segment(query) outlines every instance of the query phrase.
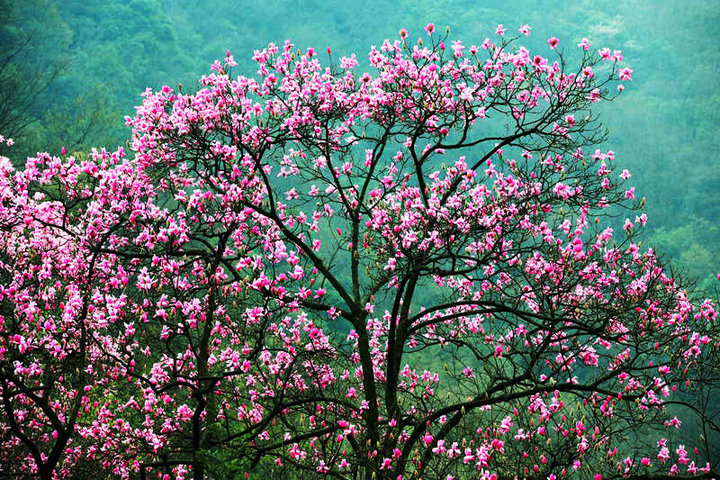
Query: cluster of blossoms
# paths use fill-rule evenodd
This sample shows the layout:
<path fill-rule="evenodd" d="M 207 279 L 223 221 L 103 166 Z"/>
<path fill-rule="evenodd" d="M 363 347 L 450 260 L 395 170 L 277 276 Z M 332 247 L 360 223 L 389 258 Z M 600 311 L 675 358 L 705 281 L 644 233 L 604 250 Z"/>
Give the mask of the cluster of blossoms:
<path fill-rule="evenodd" d="M 133 153 L 98 151 L 79 157 L 39 155 L 16 172 L 5 158 L 0 165 L 0 390 L 6 416 L 0 418 L 1 460 L 20 475 L 54 478 L 95 466 L 127 479 L 133 474 L 199 478 L 219 476 L 230 463 L 261 479 L 292 470 L 299 477 L 326 474 L 342 478 L 548 478 L 710 473 L 710 468 L 671 438 L 680 423 L 666 404 L 701 378 L 700 364 L 718 348 L 717 311 L 712 301 L 695 302 L 650 250 L 643 250 L 634 238 L 648 218 L 631 214 L 620 229 L 611 220 L 622 208 L 635 207 L 636 193 L 612 152 L 595 149 L 601 139 L 590 106 L 615 97 L 633 77 L 620 52 L 580 42 L 577 69 L 516 44 L 531 28 L 525 24 L 515 39 L 500 24 L 495 37 L 470 46 L 441 37 L 431 23 L 425 29 L 430 41 L 411 44 L 407 30 L 368 53 L 369 72 L 362 72 L 356 56 L 342 57 L 338 66 L 324 66 L 313 48 L 303 53 L 289 42 L 254 52 L 257 76 L 230 76 L 236 62 L 230 53 L 212 66 L 193 94 L 169 87 L 146 91 L 133 117 L 127 117 Z M 658 436 L 658 452 L 627 440 L 628 430 Z M 547 41 L 552 55 L 560 41 L 553 36 Z"/>

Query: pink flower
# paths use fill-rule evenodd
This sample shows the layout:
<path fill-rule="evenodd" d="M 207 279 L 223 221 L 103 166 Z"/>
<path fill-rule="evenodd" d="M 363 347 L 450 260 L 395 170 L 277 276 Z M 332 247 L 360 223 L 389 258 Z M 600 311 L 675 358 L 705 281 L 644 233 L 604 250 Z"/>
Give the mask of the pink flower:
<path fill-rule="evenodd" d="M 434 33 L 435 29 L 435 25 L 432 23 L 428 23 L 424 28 L 427 33 L 427 34 L 431 36 Z"/>
<path fill-rule="evenodd" d="M 400 28 L 399 33 L 398 31 L 400 37 L 404 39 L 408 36 L 408 32 L 407 29 L 403 29 L 405 28 L 401 29 Z"/>
<path fill-rule="evenodd" d="M 551 49 L 554 49 L 558 47 L 559 42 L 558 38 L 553 36 L 548 39 L 548 43 Z"/>
<path fill-rule="evenodd" d="M 495 32 L 496 34 L 500 36 L 504 36 L 506 31 L 506 30 L 503 26 L 503 24 L 499 24 L 496 29 Z"/>
<path fill-rule="evenodd" d="M 598 53 L 603 60 L 610 61 L 612 58 L 612 53 L 610 49 L 606 47 L 599 50 Z"/>
<path fill-rule="evenodd" d="M 341 64 L 341 68 L 347 70 L 355 68 L 358 64 L 358 62 L 355 54 L 354 53 L 349 57 L 343 56 L 340 60 Z"/>
<path fill-rule="evenodd" d="M 672 419 L 664 422 L 665 427 L 673 427 L 679 429 L 682 423 L 677 417 L 673 417 Z"/>
<path fill-rule="evenodd" d="M 588 51 L 590 48 L 590 44 L 587 38 L 583 38 L 580 43 L 577 44 L 578 47 L 586 51 Z"/>
<path fill-rule="evenodd" d="M 519 32 L 524 35 L 529 37 L 531 28 L 527 23 L 519 28 Z"/>
<path fill-rule="evenodd" d="M 682 464 L 686 464 L 690 461 L 689 460 L 687 456 L 687 451 L 684 445 L 680 445 L 676 450 L 676 454 L 678 455 L 678 463 Z"/>
<path fill-rule="evenodd" d="M 627 67 L 624 68 L 619 71 L 619 79 L 622 80 L 631 81 L 632 79 L 633 70 Z"/>
<path fill-rule="evenodd" d="M 452 49 L 456 57 L 461 57 L 464 47 L 460 41 L 453 41 L 451 42 L 452 46 Z"/>
<path fill-rule="evenodd" d="M 226 64 L 230 67 L 238 66 L 237 65 L 237 63 L 229 50 L 226 53 Z"/>
<path fill-rule="evenodd" d="M 455 456 L 459 456 L 461 452 L 462 451 L 458 448 L 458 444 L 457 442 L 453 442 L 450 448 L 447 452 L 447 454 L 449 458 L 453 458 Z"/>
<path fill-rule="evenodd" d="M 573 242 L 573 251 L 577 253 L 582 251 L 583 249 L 583 240 L 578 237 L 576 237 Z"/>

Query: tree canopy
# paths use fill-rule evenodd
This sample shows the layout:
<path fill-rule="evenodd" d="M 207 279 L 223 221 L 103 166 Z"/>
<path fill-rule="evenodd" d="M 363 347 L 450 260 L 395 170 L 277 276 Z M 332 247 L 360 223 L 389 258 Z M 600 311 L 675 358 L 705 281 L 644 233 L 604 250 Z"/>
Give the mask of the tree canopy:
<path fill-rule="evenodd" d="M 583 40 L 559 50 L 564 41 L 553 36 L 532 53 L 524 44 L 531 27 L 497 27 L 481 42 L 467 44 L 428 23 L 418 36 L 405 31 L 371 49 L 364 69 L 355 56 L 274 44 L 253 53 L 255 75 L 236 75 L 237 62 L 229 50 L 191 90 L 186 87 L 150 89 L 126 124 L 133 130 L 128 150 L 93 149 L 86 155 L 38 154 L 17 171 L 6 158 L 0 165 L 0 388 L 3 473 L 31 478 L 123 476 L 145 478 L 392 478 L 654 478 L 718 475 L 709 460 L 716 458 L 714 407 L 703 401 L 714 393 L 719 337 L 716 305 L 687 289 L 684 280 L 636 240 L 647 221 L 640 196 L 613 150 L 598 148 L 607 138 L 595 109 L 628 89 L 635 73 L 620 51 Z M 682 436 L 683 421 L 704 431 L 691 445 Z"/>

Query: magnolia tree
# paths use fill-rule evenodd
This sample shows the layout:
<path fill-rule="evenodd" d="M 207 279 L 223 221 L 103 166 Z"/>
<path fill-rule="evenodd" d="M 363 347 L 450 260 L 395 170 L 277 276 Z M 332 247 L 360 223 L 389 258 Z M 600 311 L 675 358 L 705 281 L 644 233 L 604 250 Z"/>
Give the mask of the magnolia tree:
<path fill-rule="evenodd" d="M 312 48 L 303 53 L 290 43 L 255 52 L 257 76 L 232 76 L 233 56 L 214 64 L 194 94 L 168 88 L 146 92 L 134 118 L 128 118 L 134 155 L 93 151 L 86 159 L 40 155 L 16 174 L 6 161 L 2 166 L 0 368 L 2 459 L 13 474 L 48 478 L 74 475 L 90 462 L 118 476 L 148 478 L 388 478 L 647 478 L 716 476 L 707 460 L 714 455 L 707 431 L 718 428 L 703 404 L 693 401 L 693 388 L 715 376 L 719 336 L 715 304 L 694 300 L 651 250 L 642 249 L 633 237 L 648 220 L 636 207 L 636 194 L 613 152 L 594 149 L 606 136 L 589 109 L 594 103 L 613 99 L 633 76 L 619 51 L 593 49 L 585 38 L 564 57 L 554 36 L 542 56 L 519 45 L 527 25 L 513 38 L 499 25 L 494 39 L 467 46 L 437 34 L 429 24 L 422 39 L 411 43 L 406 31 L 369 52 L 369 72 L 362 72 L 354 55 L 324 65 Z M 696 414 L 706 431 L 696 444 L 681 443 L 679 412 Z"/>
<path fill-rule="evenodd" d="M 195 193 L 184 199 L 184 189 L 204 186 L 204 181 L 189 174 L 170 174 L 171 182 L 157 184 L 134 162 L 125 161 L 122 148 L 113 154 L 94 151 L 87 161 L 41 155 L 29 161 L 25 170 L 14 175 L 7 158 L 3 164 L 3 274 L 3 361 L 0 376 L 6 419 L 3 425 L 8 447 L 2 454 L 12 472 L 44 478 L 88 475 L 88 463 L 127 477 L 133 471 L 167 468 L 180 476 L 188 466 L 196 478 L 202 477 L 208 447 L 239 438 L 255 437 L 262 414 L 255 407 L 238 417 L 255 393 L 245 387 L 252 360 L 286 354 L 270 352 L 287 343 L 287 334 L 300 338 L 302 322 L 287 330 L 267 331 L 274 310 L 296 311 L 300 308 L 293 294 L 304 276 L 293 253 L 263 255 L 263 244 L 281 241 L 273 224 L 250 210 L 236 209 L 238 200 L 256 189 L 251 185 L 226 197 Z M 331 350 L 325 336 L 318 332 L 281 370 L 289 376 L 294 362 Z M 286 270 L 284 287 L 271 286 L 267 272 Z M 313 372 L 305 369 L 296 374 L 311 378 Z"/>
<path fill-rule="evenodd" d="M 54 158 L 46 154 L 29 159 L 23 171 L 15 173 L 7 158 L 0 159 L 0 276 L 0 396 L 3 414 L 1 428 L 3 448 L 0 452 L 1 473 L 45 478 L 89 475 L 86 461 L 81 467 L 76 463 L 80 458 L 92 459 L 106 448 L 101 444 L 78 444 L 77 439 L 87 426 L 101 422 L 108 429 L 108 396 L 123 388 L 117 383 L 119 366 L 111 355 L 121 343 L 117 334 L 129 302 L 123 294 L 114 295 L 122 267 L 98 248 L 114 235 L 102 222 L 108 214 L 97 209 L 102 199 L 94 194 L 112 188 L 115 194 L 121 193 L 112 180 L 134 186 L 132 171 L 116 165 L 124 153 L 119 151 L 110 156 L 95 155 L 93 161 L 75 162 L 73 158 Z"/>

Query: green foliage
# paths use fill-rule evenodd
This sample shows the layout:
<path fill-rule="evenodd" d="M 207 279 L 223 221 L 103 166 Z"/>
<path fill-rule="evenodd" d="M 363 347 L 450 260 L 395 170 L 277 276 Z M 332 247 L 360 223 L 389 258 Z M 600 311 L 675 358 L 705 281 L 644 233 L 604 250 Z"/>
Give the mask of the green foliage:
<path fill-rule="evenodd" d="M 43 115 L 40 121 L 30 124 L 23 136 L 29 145 L 35 145 L 39 149 L 57 152 L 63 147 L 70 153 L 79 152 L 86 152 L 95 145 L 114 145 L 124 132 L 116 120 L 120 117 L 119 109 L 107 104 L 107 99 L 110 94 L 109 89 L 99 84 L 91 86 L 86 92 L 74 98 L 64 98 L 51 106 Z"/>
<path fill-rule="evenodd" d="M 3 20 L 0 24 L 0 133 L 5 136 L 18 138 L 26 127 L 41 119 L 44 111 L 54 100 L 50 90 L 55 80 L 68 66 L 68 48 L 71 36 L 71 30 L 60 17 L 56 2 L 49 0 L 31 0 L 20 2 L 9 0 L 0 0 L 0 16 Z M 0 154 L 4 153 L 0 146 Z"/>
<path fill-rule="evenodd" d="M 720 255 L 720 245 L 716 240 L 720 235 L 720 227 L 701 215 L 684 219 L 685 223 L 676 227 L 662 227 L 654 230 L 648 240 L 649 244 L 656 246 L 658 250 L 669 257 L 680 272 L 684 273 L 697 280 L 701 290 L 710 290 L 717 281 L 712 269 L 717 267 L 717 259 Z"/>

